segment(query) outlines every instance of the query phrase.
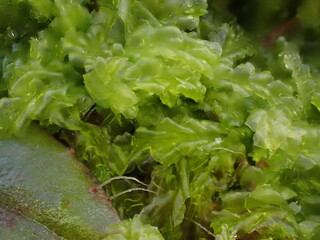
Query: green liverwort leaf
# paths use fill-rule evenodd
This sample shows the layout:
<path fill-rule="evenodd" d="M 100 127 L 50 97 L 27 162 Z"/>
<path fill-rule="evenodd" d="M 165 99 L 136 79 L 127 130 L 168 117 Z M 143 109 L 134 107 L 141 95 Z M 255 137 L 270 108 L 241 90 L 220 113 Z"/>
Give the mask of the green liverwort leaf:
<path fill-rule="evenodd" d="M 120 58 L 99 59 L 97 63 L 96 67 L 94 71 L 88 73 L 84 76 L 86 88 L 93 99 L 97 104 L 105 108 L 111 108 L 116 114 L 121 113 L 128 118 L 136 117 L 137 109 L 136 105 L 139 99 L 133 91 L 125 84 L 121 80 L 119 75 L 123 69 L 126 65 L 126 58 Z M 115 99 L 119 99 L 116 102 Z"/>
<path fill-rule="evenodd" d="M 159 162 L 164 165 L 169 166 L 172 164 L 176 164 L 184 155 L 191 155 L 198 151 L 211 151 L 211 147 L 220 146 L 220 136 L 225 133 L 217 124 L 207 121 L 200 121 L 190 118 L 181 119 L 180 122 L 176 122 L 168 118 L 164 118 L 162 122 L 157 127 L 155 130 L 151 130 L 141 127 L 137 129 L 135 142 L 138 148 L 150 149 L 151 155 Z"/>
<path fill-rule="evenodd" d="M 107 237 L 102 240 L 121 240 L 119 239 L 126 240 L 164 240 L 164 239 L 161 234 L 156 227 L 154 227 L 148 224 L 143 223 L 138 215 L 136 215 L 133 219 L 125 220 L 119 223 L 114 224 L 110 225 L 107 229 L 108 237 Z"/>

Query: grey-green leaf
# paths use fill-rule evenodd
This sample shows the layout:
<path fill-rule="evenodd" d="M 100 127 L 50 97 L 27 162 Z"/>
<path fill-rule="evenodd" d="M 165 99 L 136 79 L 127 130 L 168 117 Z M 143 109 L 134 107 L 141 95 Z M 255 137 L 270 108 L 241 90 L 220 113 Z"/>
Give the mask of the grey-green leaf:
<path fill-rule="evenodd" d="M 9 139 L 0 141 L 0 238 L 11 239 L 38 239 L 34 233 L 40 234 L 39 239 L 72 239 L 81 240 L 100 239 L 105 237 L 105 232 L 108 225 L 119 221 L 118 215 L 111 205 L 108 199 L 90 176 L 85 166 L 74 157 L 71 151 L 48 135 L 39 127 L 31 126 L 24 137 Z"/>

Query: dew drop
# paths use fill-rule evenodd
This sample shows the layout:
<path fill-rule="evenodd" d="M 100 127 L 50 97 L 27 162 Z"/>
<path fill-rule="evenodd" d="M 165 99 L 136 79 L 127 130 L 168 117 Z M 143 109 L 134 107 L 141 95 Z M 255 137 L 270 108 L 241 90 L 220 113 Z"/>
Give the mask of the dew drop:
<path fill-rule="evenodd" d="M 9 38 L 14 39 L 16 38 L 18 34 L 17 33 L 15 30 L 11 29 L 9 29 L 7 34 Z"/>

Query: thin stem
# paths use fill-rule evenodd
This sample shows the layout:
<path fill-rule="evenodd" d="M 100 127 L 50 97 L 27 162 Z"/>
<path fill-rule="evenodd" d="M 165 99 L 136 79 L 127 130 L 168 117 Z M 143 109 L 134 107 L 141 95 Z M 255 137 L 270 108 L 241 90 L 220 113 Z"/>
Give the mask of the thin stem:
<path fill-rule="evenodd" d="M 194 220 L 190 220 L 209 235 L 215 237 L 213 233 L 213 232 L 210 231 L 201 224 Z"/>
<path fill-rule="evenodd" d="M 129 193 L 135 191 L 143 191 L 153 193 L 155 194 L 155 192 L 148 189 L 142 188 L 132 188 L 127 190 L 126 190 L 122 192 L 116 194 L 110 197 L 111 201 L 112 200 L 118 197 L 127 193 Z"/>
<path fill-rule="evenodd" d="M 131 180 L 136 182 L 144 186 L 148 186 L 148 185 L 133 177 L 127 176 L 115 176 L 117 177 L 113 177 L 107 180 L 101 184 L 100 183 L 100 187 L 102 187 L 110 183 L 115 180 Z"/>

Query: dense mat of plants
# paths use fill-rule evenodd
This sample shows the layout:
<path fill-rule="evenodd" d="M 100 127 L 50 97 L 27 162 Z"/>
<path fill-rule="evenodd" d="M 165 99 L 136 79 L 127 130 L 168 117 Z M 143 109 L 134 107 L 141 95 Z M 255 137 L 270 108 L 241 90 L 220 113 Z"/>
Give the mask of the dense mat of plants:
<path fill-rule="evenodd" d="M 108 230 L 115 239 L 177 239 L 315 239 L 320 233 L 320 87 L 319 69 L 320 3 L 316 0 L 295 1 L 285 0 L 262 1 L 202 0 L 53 0 L 2 0 L 0 4 L 0 137 L 5 138 L 25 134 L 30 122 L 37 122 L 51 134 L 75 150 L 78 158 L 86 163 L 104 187 L 123 220 Z"/>

